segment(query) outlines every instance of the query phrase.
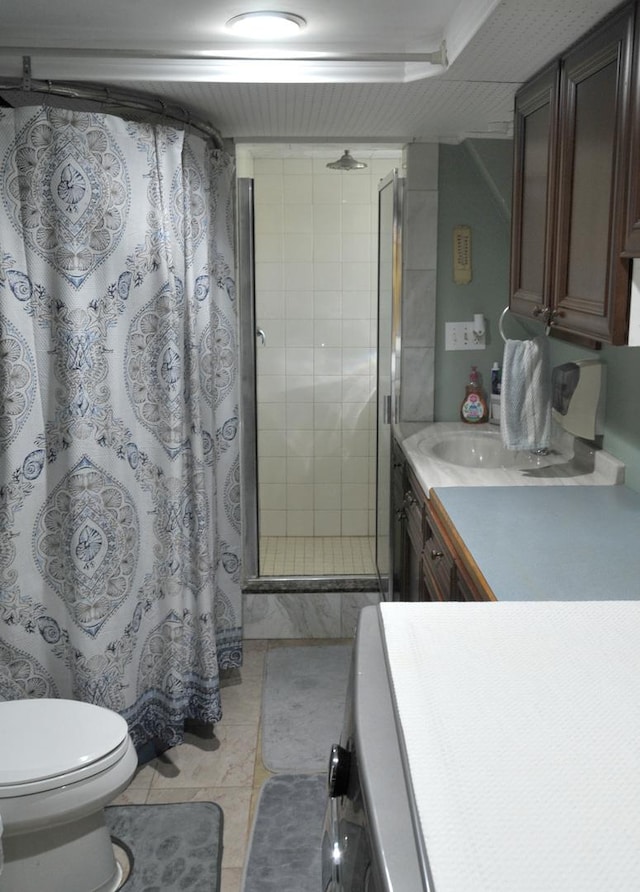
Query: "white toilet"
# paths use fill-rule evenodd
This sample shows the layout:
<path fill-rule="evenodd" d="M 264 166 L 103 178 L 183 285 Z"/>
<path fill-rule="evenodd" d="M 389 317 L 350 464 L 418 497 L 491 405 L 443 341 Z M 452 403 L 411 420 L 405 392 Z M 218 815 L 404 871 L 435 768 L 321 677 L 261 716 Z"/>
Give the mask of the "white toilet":
<path fill-rule="evenodd" d="M 3 828 L 1 840 L 4 862 L 0 878 L 0 892 L 113 892 L 121 883 L 121 870 L 116 861 L 103 810 L 128 784 L 137 767 L 137 756 L 124 719 L 111 710 L 83 702 L 58 699 L 25 699 L 0 702 L 0 812 Z"/>

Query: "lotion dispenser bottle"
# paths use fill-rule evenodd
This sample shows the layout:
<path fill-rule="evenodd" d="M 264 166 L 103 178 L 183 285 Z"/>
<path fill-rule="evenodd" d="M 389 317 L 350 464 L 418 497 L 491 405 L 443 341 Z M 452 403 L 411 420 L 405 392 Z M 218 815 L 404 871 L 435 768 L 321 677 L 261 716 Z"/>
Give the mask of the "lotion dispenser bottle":
<path fill-rule="evenodd" d="M 476 366 L 472 366 L 468 383 L 465 389 L 465 395 L 461 406 L 460 413 L 462 421 L 468 423 L 482 423 L 487 421 L 488 417 L 488 411 L 486 398 L 482 387 L 480 383 L 480 377 Z"/>

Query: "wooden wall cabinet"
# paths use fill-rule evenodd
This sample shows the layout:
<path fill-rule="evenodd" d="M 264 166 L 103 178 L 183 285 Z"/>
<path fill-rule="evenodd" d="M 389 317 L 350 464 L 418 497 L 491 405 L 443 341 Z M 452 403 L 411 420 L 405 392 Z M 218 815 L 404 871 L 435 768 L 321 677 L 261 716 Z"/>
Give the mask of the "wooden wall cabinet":
<path fill-rule="evenodd" d="M 514 312 L 544 322 L 556 336 L 592 347 L 627 342 L 630 286 L 630 261 L 622 255 L 625 246 L 630 123 L 629 118 L 631 68 L 635 4 L 626 4 L 517 93 L 515 111 L 511 291 L 510 309 Z"/>
<path fill-rule="evenodd" d="M 557 158 L 558 101 L 560 69 L 559 63 L 555 62 L 517 92 L 516 98 L 514 122 L 514 175 L 511 258 L 511 296 L 510 307 L 513 312 L 532 318 L 539 317 L 550 303 L 553 262 L 557 176 L 555 170 Z"/>

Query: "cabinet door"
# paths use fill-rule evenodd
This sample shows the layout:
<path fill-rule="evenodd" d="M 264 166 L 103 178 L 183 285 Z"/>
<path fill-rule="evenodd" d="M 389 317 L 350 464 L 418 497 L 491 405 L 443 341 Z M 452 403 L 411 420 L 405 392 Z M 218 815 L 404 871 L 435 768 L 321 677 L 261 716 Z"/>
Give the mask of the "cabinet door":
<path fill-rule="evenodd" d="M 454 555 L 449 542 L 434 514 L 428 502 L 425 507 L 425 532 L 423 566 L 426 589 L 430 600 L 448 601 L 452 599 L 455 575 Z"/>
<path fill-rule="evenodd" d="M 632 75 L 630 124 L 630 160 L 628 176 L 628 198 L 626 238 L 623 255 L 630 257 L 640 257 L 640 16 L 636 12 L 634 47 L 634 59 Z"/>
<path fill-rule="evenodd" d="M 522 315 L 537 316 L 549 304 L 551 285 L 554 214 L 556 203 L 556 179 L 555 174 L 557 109 L 559 77 L 559 63 L 555 62 L 516 94 L 514 129 L 514 169 L 511 258 L 511 310 Z"/>
<path fill-rule="evenodd" d="M 633 6 L 626 6 L 622 11 L 574 48 L 565 58 L 561 70 L 559 136 L 558 209 L 552 302 L 553 323 L 556 333 L 582 336 L 588 345 L 590 340 L 612 344 L 625 344 L 627 337 L 630 273 L 629 261 L 620 256 L 624 244 L 626 171 L 630 66 L 633 26 Z"/>
<path fill-rule="evenodd" d="M 402 600 L 409 601 L 417 601 L 430 600 L 425 595 L 424 581 L 421 554 L 417 549 L 414 542 L 409 539 L 407 554 L 406 570 L 404 580 L 404 588 Z"/>
<path fill-rule="evenodd" d="M 487 600 L 485 596 L 478 590 L 471 580 L 463 565 L 457 561 L 452 600 L 463 601 L 480 601 Z"/>
<path fill-rule="evenodd" d="M 415 601 L 423 599 L 422 555 L 424 542 L 424 519 L 422 502 L 419 495 L 409 486 L 405 495 L 404 506 L 404 511 L 406 519 L 406 566 L 403 583 L 403 600 Z"/>
<path fill-rule="evenodd" d="M 405 464 L 401 450 L 396 441 L 392 439 L 391 484 L 391 513 L 390 524 L 391 540 L 388 596 L 393 600 L 403 600 L 403 579 L 405 574 L 406 556 L 406 536 L 405 529 L 406 519 L 404 511 L 405 471 Z"/>

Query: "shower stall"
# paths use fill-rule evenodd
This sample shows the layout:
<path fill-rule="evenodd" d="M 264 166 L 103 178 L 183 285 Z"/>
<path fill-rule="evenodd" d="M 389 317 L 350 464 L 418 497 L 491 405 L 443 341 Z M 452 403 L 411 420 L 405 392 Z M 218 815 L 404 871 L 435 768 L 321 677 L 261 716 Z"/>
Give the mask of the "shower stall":
<path fill-rule="evenodd" d="M 352 154 L 367 167 L 344 169 L 328 167 L 343 151 L 343 146 L 237 146 L 239 305 L 241 331 L 244 547 L 244 585 L 253 590 L 377 589 L 375 558 L 378 299 L 378 189 L 381 180 L 402 161 L 400 146 L 358 147 Z"/>

